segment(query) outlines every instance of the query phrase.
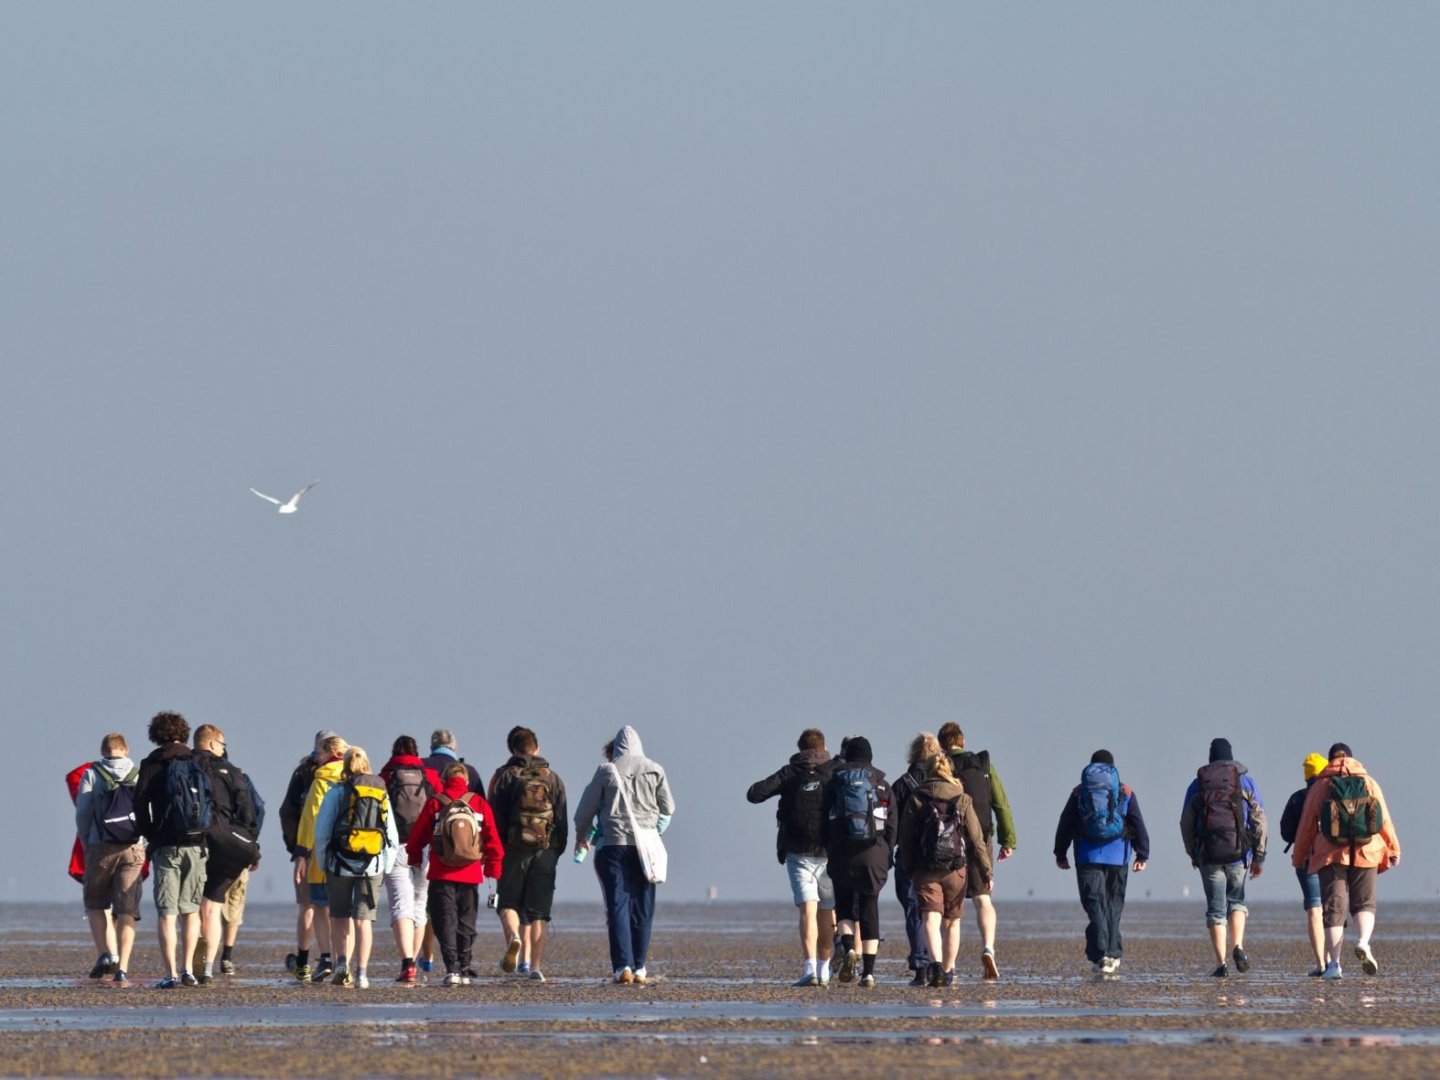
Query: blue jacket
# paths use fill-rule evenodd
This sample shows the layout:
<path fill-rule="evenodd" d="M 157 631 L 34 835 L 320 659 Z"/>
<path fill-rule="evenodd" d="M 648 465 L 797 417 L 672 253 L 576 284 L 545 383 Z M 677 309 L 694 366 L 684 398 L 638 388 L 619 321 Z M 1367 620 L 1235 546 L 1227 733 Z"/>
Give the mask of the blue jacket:
<path fill-rule="evenodd" d="M 327 857 L 330 840 L 347 791 L 345 782 L 334 784 L 326 791 L 316 815 L 315 828 L 315 865 L 326 869 L 328 875 Z M 399 841 L 393 814 L 387 810 L 385 815 L 386 833 L 386 842 L 380 854 L 371 858 L 363 875 L 342 874 L 338 876 L 372 877 L 389 873 L 395 862 Z"/>
<path fill-rule="evenodd" d="M 1072 791 L 1061 813 L 1055 836 L 1054 853 L 1056 859 L 1065 858 L 1072 842 L 1075 850 L 1075 864 L 1080 865 L 1129 865 L 1133 860 L 1148 861 L 1150 855 L 1148 831 L 1142 816 L 1136 795 L 1129 787 L 1121 784 L 1121 804 L 1125 825 L 1123 835 L 1116 840 L 1098 841 L 1085 835 L 1079 807 L 1079 784 Z"/>

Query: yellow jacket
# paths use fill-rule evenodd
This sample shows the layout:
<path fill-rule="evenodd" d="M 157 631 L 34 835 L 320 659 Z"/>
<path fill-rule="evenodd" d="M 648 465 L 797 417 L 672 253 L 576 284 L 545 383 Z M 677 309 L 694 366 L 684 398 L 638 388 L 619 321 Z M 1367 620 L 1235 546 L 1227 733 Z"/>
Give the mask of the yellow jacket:
<path fill-rule="evenodd" d="M 337 758 L 318 767 L 307 795 L 297 829 L 296 844 L 310 852 L 306 882 L 313 884 L 323 884 L 327 881 L 324 867 L 315 856 L 316 841 L 315 825 L 318 812 L 325 795 L 332 786 L 343 781 L 343 760 Z"/>

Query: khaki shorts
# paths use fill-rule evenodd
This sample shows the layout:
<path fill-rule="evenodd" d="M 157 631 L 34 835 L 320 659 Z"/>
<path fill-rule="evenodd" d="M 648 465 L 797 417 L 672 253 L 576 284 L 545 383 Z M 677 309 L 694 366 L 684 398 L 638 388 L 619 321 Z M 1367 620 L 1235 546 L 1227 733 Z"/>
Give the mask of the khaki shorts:
<path fill-rule="evenodd" d="M 918 870 L 911 874 L 911 889 L 921 913 L 935 912 L 941 914 L 943 919 L 952 920 L 960 918 L 963 912 L 963 905 L 967 895 L 967 870 L 960 869 L 946 872 Z"/>
<path fill-rule="evenodd" d="M 85 874 L 83 882 L 83 900 L 86 911 L 111 910 L 114 916 L 128 916 L 139 920 L 142 894 L 142 871 L 144 863 L 144 844 L 93 843 L 85 846 Z"/>
<path fill-rule="evenodd" d="M 382 875 L 367 877 L 350 877 L 332 874 L 328 876 L 326 887 L 328 894 L 331 919 L 353 919 L 359 921 L 374 921 L 376 917 L 377 900 L 382 880 Z"/>
<path fill-rule="evenodd" d="M 1342 864 L 1330 864 L 1321 868 L 1318 873 L 1322 896 L 1323 924 L 1326 928 L 1344 927 L 1348 915 L 1360 912 L 1375 912 L 1377 868 L 1352 867 Z"/>
<path fill-rule="evenodd" d="M 156 849 L 152 864 L 154 884 L 154 898 L 158 913 L 162 916 L 193 913 L 199 910 L 206 878 L 206 861 L 204 847 L 197 845 L 166 845 Z"/>
<path fill-rule="evenodd" d="M 221 917 L 225 926 L 238 926 L 242 924 L 247 891 L 249 869 L 245 868 L 231 885 L 225 895 Z"/>

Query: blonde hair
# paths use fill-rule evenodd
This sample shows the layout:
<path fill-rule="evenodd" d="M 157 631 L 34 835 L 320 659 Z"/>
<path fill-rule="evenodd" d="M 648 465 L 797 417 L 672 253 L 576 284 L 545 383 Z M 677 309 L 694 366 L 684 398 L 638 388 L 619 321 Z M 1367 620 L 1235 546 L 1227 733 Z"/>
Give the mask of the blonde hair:
<path fill-rule="evenodd" d="M 101 740 L 101 757 L 121 756 L 128 755 L 128 744 L 123 734 L 117 732 L 108 734 Z"/>
<path fill-rule="evenodd" d="M 907 762 L 911 766 L 928 759 L 942 751 L 935 736 L 928 732 L 920 732 L 912 741 L 909 747 Z"/>
<path fill-rule="evenodd" d="M 350 747 L 344 738 L 338 735 L 333 735 L 323 741 L 318 748 L 321 754 L 327 757 L 342 757 Z"/>
<path fill-rule="evenodd" d="M 926 772 L 927 776 L 953 781 L 954 775 L 951 760 L 948 754 L 943 752 L 937 752 L 926 759 Z"/>
<path fill-rule="evenodd" d="M 344 773 L 348 776 L 364 775 L 371 772 L 371 763 L 367 752 L 359 746 L 352 746 L 344 753 L 343 764 Z"/>

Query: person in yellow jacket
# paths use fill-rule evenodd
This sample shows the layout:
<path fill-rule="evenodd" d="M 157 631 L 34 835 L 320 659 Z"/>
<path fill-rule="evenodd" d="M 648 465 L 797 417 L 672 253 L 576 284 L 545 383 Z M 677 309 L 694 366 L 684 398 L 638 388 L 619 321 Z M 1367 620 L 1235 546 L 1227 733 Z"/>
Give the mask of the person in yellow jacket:
<path fill-rule="evenodd" d="M 335 735 L 324 740 L 318 749 L 319 764 L 306 797 L 297 830 L 295 846 L 305 852 L 295 860 L 295 881 L 297 888 L 303 883 L 308 885 L 311 905 L 316 909 L 315 920 L 317 925 L 323 917 L 328 920 L 329 904 L 325 868 L 318 859 L 313 858 L 316 846 L 316 822 L 318 812 L 326 794 L 332 786 L 344 780 L 343 757 L 350 746 L 342 737 Z M 311 982 L 321 983 L 334 974 L 334 966 L 330 953 L 324 952 L 308 977 Z M 303 981 L 308 976 L 297 970 L 297 977 Z"/>
<path fill-rule="evenodd" d="M 1398 837 L 1381 789 L 1343 742 L 1331 746 L 1327 763 L 1306 795 L 1292 855 L 1292 865 L 1319 876 L 1326 939 L 1324 979 L 1334 980 L 1342 977 L 1340 956 L 1348 913 L 1355 921 L 1358 939 L 1354 952 L 1367 976 L 1379 972 L 1370 944 L 1375 922 L 1377 875 L 1399 864 L 1400 852 Z"/>

